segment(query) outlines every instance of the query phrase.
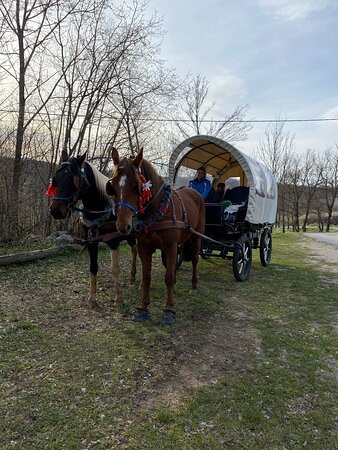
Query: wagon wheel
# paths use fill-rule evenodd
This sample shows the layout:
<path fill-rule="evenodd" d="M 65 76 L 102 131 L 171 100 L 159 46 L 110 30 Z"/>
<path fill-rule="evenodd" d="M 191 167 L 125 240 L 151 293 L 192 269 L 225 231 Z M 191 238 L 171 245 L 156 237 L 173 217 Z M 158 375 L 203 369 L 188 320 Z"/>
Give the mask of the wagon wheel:
<path fill-rule="evenodd" d="M 251 241 L 246 237 L 248 236 L 243 235 L 235 242 L 235 246 L 233 254 L 233 258 L 232 262 L 233 266 L 233 272 L 235 277 L 237 281 L 245 281 L 248 279 L 251 267 L 252 257 L 252 248 Z"/>
<path fill-rule="evenodd" d="M 181 265 L 183 261 L 183 252 L 181 247 L 179 246 L 178 245 L 177 251 L 176 268 L 177 271 Z M 161 256 L 162 262 L 164 267 L 166 267 L 166 256 L 164 252 L 162 250 L 161 252 Z"/>
<path fill-rule="evenodd" d="M 269 229 L 265 229 L 262 234 L 261 236 L 260 243 L 260 256 L 261 264 L 266 267 L 270 264 L 271 257 L 272 251 L 272 237 L 271 233 Z"/>
<path fill-rule="evenodd" d="M 205 260 L 208 260 L 210 257 L 210 255 L 206 254 L 207 250 L 208 249 L 203 248 L 202 250 L 201 248 L 200 254 L 201 258 Z"/>

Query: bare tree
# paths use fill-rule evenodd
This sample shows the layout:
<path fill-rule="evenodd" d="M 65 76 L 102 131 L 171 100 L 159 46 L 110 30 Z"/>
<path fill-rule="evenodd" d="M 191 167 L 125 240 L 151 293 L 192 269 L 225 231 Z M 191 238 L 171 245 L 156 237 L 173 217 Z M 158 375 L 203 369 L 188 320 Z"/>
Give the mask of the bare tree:
<path fill-rule="evenodd" d="M 326 231 L 329 232 L 332 218 L 333 216 L 333 210 L 336 200 L 338 196 L 338 145 L 336 145 L 334 149 L 327 149 L 324 155 L 323 167 L 322 174 L 322 185 L 324 190 L 325 196 L 326 209 L 328 214 L 326 227 Z"/>
<path fill-rule="evenodd" d="M 325 204 L 325 199 L 323 199 L 323 192 L 321 187 L 318 187 L 313 197 L 313 203 L 314 211 L 316 215 L 317 219 L 318 231 L 323 233 L 324 229 L 323 207 Z"/>
<path fill-rule="evenodd" d="M 18 234 L 18 213 L 19 191 L 24 138 L 25 133 L 32 122 L 51 99 L 60 80 L 58 74 L 54 72 L 50 73 L 48 69 L 43 69 L 43 63 L 44 55 L 48 50 L 53 32 L 59 24 L 75 11 L 80 1 L 69 2 L 68 6 L 60 0 L 3 0 L 0 4 L 0 18 L 3 37 L 1 52 L 3 63 L 3 69 L 9 77 L 13 79 L 17 87 L 17 100 L 18 110 L 15 152 L 10 201 L 13 233 Z M 53 78 L 53 87 L 40 102 L 36 101 L 36 93 L 38 88 L 52 79 Z M 30 100 L 32 108 L 28 117 L 26 108 Z M 62 15 L 57 15 L 62 3 Z"/>
<path fill-rule="evenodd" d="M 305 214 L 303 222 L 302 227 L 303 232 L 306 232 L 306 228 L 312 203 L 312 201 L 320 183 L 322 175 L 322 167 L 317 156 L 313 151 L 309 149 L 306 153 L 303 164 L 304 164 L 303 175 L 304 194 L 305 202 Z"/>
<path fill-rule="evenodd" d="M 300 232 L 300 230 L 301 199 L 304 193 L 304 187 L 303 183 L 304 173 L 304 167 L 302 163 L 302 159 L 301 155 L 292 155 L 288 172 L 286 179 L 286 183 L 288 191 L 288 201 L 291 208 L 289 211 L 292 213 L 293 222 L 292 226 L 294 231 Z"/>
<path fill-rule="evenodd" d="M 286 181 L 289 174 L 291 157 L 294 147 L 294 136 L 285 130 L 285 122 L 281 122 L 279 117 L 277 117 L 275 122 L 267 126 L 264 139 L 260 141 L 259 145 L 255 153 L 256 157 L 260 160 L 271 170 L 275 177 L 279 187 L 279 203 L 278 214 L 281 216 L 283 232 L 285 232 L 286 224 L 286 196 L 287 192 Z"/>
<path fill-rule="evenodd" d="M 183 104 L 180 108 L 187 120 L 181 121 L 176 121 L 176 127 L 179 132 L 181 137 L 187 138 L 193 134 L 205 134 L 215 136 L 230 142 L 240 141 L 246 139 L 246 134 L 252 125 L 244 120 L 248 109 L 248 105 L 241 106 L 237 106 L 234 111 L 219 122 L 218 121 L 206 123 L 210 116 L 214 107 L 214 103 L 208 103 L 209 81 L 199 73 L 195 78 L 183 88 L 182 98 Z"/>

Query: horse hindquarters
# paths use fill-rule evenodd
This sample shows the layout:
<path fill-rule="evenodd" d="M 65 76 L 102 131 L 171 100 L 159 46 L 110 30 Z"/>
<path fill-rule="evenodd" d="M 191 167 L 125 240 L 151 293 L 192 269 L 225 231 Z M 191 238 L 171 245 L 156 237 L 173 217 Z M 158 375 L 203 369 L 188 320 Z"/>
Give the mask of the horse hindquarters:
<path fill-rule="evenodd" d="M 191 227 L 198 232 L 203 234 L 205 230 L 205 204 L 203 198 L 198 194 L 190 189 L 186 189 L 183 193 L 183 197 L 185 202 L 190 205 L 189 209 L 190 213 L 188 220 Z M 193 233 L 192 233 L 189 239 L 184 244 L 184 259 L 188 261 L 192 261 L 192 291 L 196 291 L 198 282 L 197 267 L 201 243 L 201 237 Z"/>

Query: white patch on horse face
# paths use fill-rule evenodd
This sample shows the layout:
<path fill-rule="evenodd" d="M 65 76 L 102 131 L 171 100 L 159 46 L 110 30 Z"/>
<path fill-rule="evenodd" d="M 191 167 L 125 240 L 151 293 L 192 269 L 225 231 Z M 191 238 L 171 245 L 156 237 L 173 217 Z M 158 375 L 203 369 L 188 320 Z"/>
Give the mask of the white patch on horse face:
<path fill-rule="evenodd" d="M 123 188 L 125 185 L 126 179 L 126 175 L 122 175 L 120 180 L 119 183 L 120 188 Z"/>
<path fill-rule="evenodd" d="M 126 175 L 122 175 L 120 179 L 119 184 L 120 190 L 121 202 L 123 202 L 123 189 L 125 185 L 126 179 L 127 178 Z"/>

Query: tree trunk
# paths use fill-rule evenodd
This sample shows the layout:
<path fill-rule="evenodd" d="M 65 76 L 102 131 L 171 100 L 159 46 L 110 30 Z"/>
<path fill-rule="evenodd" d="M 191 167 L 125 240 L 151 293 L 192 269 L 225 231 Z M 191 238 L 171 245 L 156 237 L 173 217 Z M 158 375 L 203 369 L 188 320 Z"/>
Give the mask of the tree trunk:
<path fill-rule="evenodd" d="M 10 212 L 12 227 L 12 235 L 14 239 L 18 238 L 19 232 L 19 197 L 20 181 L 22 165 L 22 155 L 25 127 L 24 128 L 25 112 L 25 72 L 24 49 L 23 32 L 20 26 L 19 20 L 19 2 L 17 2 L 17 19 L 18 35 L 19 57 L 19 62 L 20 66 L 19 73 L 19 109 L 17 125 L 16 142 L 14 163 L 12 180 L 11 197 Z"/>
<path fill-rule="evenodd" d="M 332 209 L 329 209 L 328 214 L 327 222 L 326 227 L 326 232 L 329 232 L 330 228 L 330 225 L 332 217 Z"/>
<path fill-rule="evenodd" d="M 306 232 L 306 228 L 309 214 L 309 203 L 306 211 L 305 216 L 302 227 L 302 231 L 305 232 Z"/>

